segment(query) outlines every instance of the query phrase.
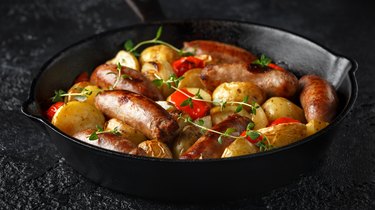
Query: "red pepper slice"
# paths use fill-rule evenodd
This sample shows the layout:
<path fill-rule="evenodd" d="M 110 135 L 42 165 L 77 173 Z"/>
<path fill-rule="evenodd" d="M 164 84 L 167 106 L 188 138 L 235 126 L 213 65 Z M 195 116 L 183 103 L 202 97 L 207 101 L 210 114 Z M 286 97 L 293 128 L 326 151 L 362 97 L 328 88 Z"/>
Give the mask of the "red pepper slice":
<path fill-rule="evenodd" d="M 192 100 L 190 105 L 182 106 L 181 105 L 183 102 L 189 99 L 189 96 L 191 99 L 194 95 L 186 90 L 187 89 L 180 89 L 180 91 L 176 91 L 170 95 L 170 102 L 174 104 L 177 109 L 182 111 L 186 113 L 194 120 L 198 118 L 204 117 L 208 112 L 210 109 L 210 107 L 207 102 Z M 182 91 L 183 93 L 179 92 Z"/>
<path fill-rule="evenodd" d="M 49 107 L 49 108 L 46 112 L 46 114 L 49 120 L 51 121 L 56 112 L 60 107 L 64 105 L 64 102 L 57 102 L 55 103 Z"/>
<path fill-rule="evenodd" d="M 185 72 L 191 69 L 196 68 L 203 68 L 204 66 L 204 61 L 193 56 L 186 56 L 188 57 L 183 57 L 173 62 L 172 66 L 175 73 L 178 77 L 182 76 Z"/>
<path fill-rule="evenodd" d="M 273 121 L 270 125 L 271 126 L 272 126 L 285 123 L 301 123 L 300 121 L 292 118 L 286 117 L 282 117 L 280 118 L 279 118 Z"/>
<path fill-rule="evenodd" d="M 246 133 L 248 131 L 243 131 L 240 136 L 243 137 L 248 141 L 253 144 L 255 144 L 263 140 L 264 136 L 263 138 L 263 135 L 259 135 L 256 139 L 252 139 L 249 135 L 248 137 Z"/>
<path fill-rule="evenodd" d="M 285 69 L 278 65 L 273 63 L 269 63 L 267 66 L 270 68 L 281 71 L 287 71 Z"/>

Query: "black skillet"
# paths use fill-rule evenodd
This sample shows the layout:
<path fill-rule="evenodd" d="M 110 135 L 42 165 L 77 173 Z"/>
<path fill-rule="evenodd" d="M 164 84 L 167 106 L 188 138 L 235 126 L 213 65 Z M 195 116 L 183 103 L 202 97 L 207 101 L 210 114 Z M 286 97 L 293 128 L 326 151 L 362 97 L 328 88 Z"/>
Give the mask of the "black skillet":
<path fill-rule="evenodd" d="M 319 165 L 324 158 L 327 149 L 333 139 L 338 125 L 353 106 L 357 95 L 357 84 L 355 76 L 357 65 L 354 60 L 339 56 L 307 39 L 286 31 L 262 25 L 244 22 L 220 20 L 185 20 L 183 21 L 168 21 L 147 23 L 125 27 L 99 34 L 85 39 L 66 48 L 46 62 L 37 77 L 33 81 L 29 97 L 22 106 L 22 111 L 26 116 L 43 124 L 60 152 L 74 169 L 96 183 L 114 190 L 144 197 L 171 200 L 199 200 L 229 198 L 236 198 L 266 191 L 289 183 Z M 136 42 L 152 38 L 160 24 L 165 29 L 161 38 L 177 46 L 181 46 L 183 41 L 198 39 L 209 39 L 237 45 L 257 54 L 263 53 L 271 57 L 274 61 L 281 62 L 298 76 L 306 74 L 318 74 L 333 84 L 339 93 L 340 101 L 340 108 L 337 116 L 327 128 L 299 142 L 277 149 L 252 155 L 225 159 L 193 160 L 173 160 L 142 157 L 129 155 L 107 150 L 84 143 L 61 132 L 55 127 L 43 116 L 54 90 L 61 89 L 67 89 L 71 86 L 74 79 L 80 72 L 91 71 L 100 64 L 113 57 L 122 47 L 124 40 L 131 39 Z M 147 13 L 153 18 L 160 17 L 160 8 L 157 1 L 151 1 L 151 6 L 143 1 L 131 2 L 133 7 L 145 20 Z M 149 8 L 154 12 L 148 13 Z"/>

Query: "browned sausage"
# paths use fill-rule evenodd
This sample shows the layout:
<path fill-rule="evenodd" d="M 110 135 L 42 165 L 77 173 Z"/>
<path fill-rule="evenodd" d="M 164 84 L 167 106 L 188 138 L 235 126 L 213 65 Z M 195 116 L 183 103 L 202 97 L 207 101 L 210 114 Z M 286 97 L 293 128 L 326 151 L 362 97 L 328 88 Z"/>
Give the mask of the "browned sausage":
<path fill-rule="evenodd" d="M 107 116 L 112 118 L 116 118 L 123 121 L 129 125 L 143 133 L 147 137 L 150 139 L 157 139 L 164 142 L 170 142 L 175 136 L 179 127 L 178 124 L 166 110 L 152 100 L 139 94 L 124 90 L 114 90 L 110 91 L 105 91 L 97 96 L 95 99 L 95 106 Z"/>
<path fill-rule="evenodd" d="M 129 140 L 121 136 L 116 135 L 111 133 L 107 133 L 97 134 L 99 139 L 95 140 L 89 140 L 89 136 L 96 131 L 92 129 L 88 129 L 77 133 L 73 135 L 73 137 L 85 142 L 107 149 L 111 150 L 128 154 L 136 154 L 141 155 L 145 152 L 139 149 L 138 149 L 137 145 L 136 145 Z"/>
<path fill-rule="evenodd" d="M 126 79 L 121 78 L 117 84 L 113 89 L 118 90 L 126 90 L 134 92 L 145 96 L 150 98 L 154 100 L 163 100 L 163 97 L 159 89 L 147 78 L 140 72 L 123 66 L 121 69 L 121 75 L 127 75 L 131 77 Z M 91 75 L 90 82 L 99 86 L 104 89 L 110 89 L 115 83 L 118 77 L 117 65 L 111 64 L 103 64 L 98 66 Z"/>
<path fill-rule="evenodd" d="M 242 63 L 249 64 L 257 59 L 255 55 L 241 48 L 231 45 L 213 41 L 201 40 L 194 40 L 196 41 L 184 42 L 184 51 L 194 52 L 197 55 L 207 54 L 212 56 L 212 63 Z"/>
<path fill-rule="evenodd" d="M 220 158 L 226 147 L 234 141 L 234 138 L 224 137 L 223 136 L 221 145 L 218 141 L 220 135 L 212 132 L 206 132 L 203 136 L 198 139 L 187 151 L 180 156 L 180 159 L 197 159 L 216 158 Z M 218 124 L 217 124 L 211 129 L 221 132 L 225 132 L 229 128 L 233 128 L 237 130 L 230 135 L 238 136 L 244 131 L 245 131 L 247 126 L 251 119 L 235 114 L 230 116 L 226 119 Z"/>
<path fill-rule="evenodd" d="M 306 75 L 299 79 L 299 83 L 301 88 L 300 101 L 304 111 L 307 121 L 316 120 L 330 122 L 336 115 L 338 104 L 338 97 L 334 88 L 325 80 L 315 75 Z"/>
<path fill-rule="evenodd" d="M 255 84 L 261 88 L 267 95 L 269 97 L 277 96 L 281 97 L 290 98 L 294 96 L 298 89 L 298 80 L 295 75 L 287 71 L 277 70 L 274 69 L 257 67 L 256 65 L 248 65 L 241 63 L 234 63 L 232 64 L 227 64 L 209 65 L 205 67 L 202 71 L 201 75 L 201 79 L 204 84 L 206 88 L 212 91 L 219 85 L 224 82 L 251 82 Z"/>

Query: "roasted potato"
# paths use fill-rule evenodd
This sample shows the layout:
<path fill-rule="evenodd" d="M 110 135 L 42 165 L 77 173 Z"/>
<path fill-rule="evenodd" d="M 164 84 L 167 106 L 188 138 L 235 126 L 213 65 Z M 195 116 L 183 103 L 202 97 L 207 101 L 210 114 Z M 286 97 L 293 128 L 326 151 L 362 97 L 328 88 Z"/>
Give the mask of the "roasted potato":
<path fill-rule="evenodd" d="M 260 150 L 256 146 L 251 143 L 243 138 L 238 138 L 229 145 L 224 151 L 222 155 L 222 158 L 226 158 L 230 157 L 246 155 L 256 153 Z"/>
<path fill-rule="evenodd" d="M 229 116 L 235 113 L 237 106 L 226 106 L 225 108 L 221 109 L 221 107 L 215 107 L 211 108 L 210 113 L 212 120 L 213 125 L 215 125 L 221 122 L 227 118 Z M 252 118 L 252 115 L 248 113 L 245 109 L 242 109 L 241 111 L 236 114 L 238 114 L 242 116 L 247 117 L 250 119 Z"/>
<path fill-rule="evenodd" d="M 69 89 L 67 93 L 70 94 L 77 93 L 81 93 L 83 89 L 87 86 L 91 84 L 92 83 L 88 82 L 84 81 L 85 82 L 80 82 L 76 83 Z M 85 99 L 71 95 L 69 95 L 65 97 L 64 102 L 75 101 L 82 101 Z"/>
<path fill-rule="evenodd" d="M 102 113 L 92 105 L 86 102 L 72 101 L 65 104 L 59 108 L 52 119 L 52 124 L 68 135 L 72 135 L 80 131 L 88 129 L 96 129 L 96 126 L 100 126 L 103 127 L 105 119 Z"/>
<path fill-rule="evenodd" d="M 141 72 L 149 79 L 152 81 L 158 78 L 154 75 L 156 75 L 165 81 L 167 81 L 174 72 L 171 65 L 166 61 L 145 62 L 142 66 Z M 167 85 L 163 84 L 161 88 L 162 93 L 165 98 L 171 94 L 175 90 L 173 89 L 168 87 Z"/>
<path fill-rule="evenodd" d="M 146 156 L 150 157 L 161 158 L 172 158 L 172 154 L 170 150 L 167 145 L 160 141 L 156 140 L 149 140 L 141 142 L 138 146 L 138 148 L 143 150 L 144 151 Z"/>
<path fill-rule="evenodd" d="M 302 139 L 306 137 L 307 136 L 307 132 L 306 125 L 301 123 L 282 123 L 284 124 L 280 124 L 260 129 L 258 131 L 267 137 L 270 143 L 273 147 L 280 147 L 293 143 Z"/>
<path fill-rule="evenodd" d="M 174 157 L 178 159 L 182 153 L 183 153 L 189 149 L 202 135 L 200 129 L 192 125 L 187 125 L 180 131 L 178 136 L 173 145 L 173 149 L 172 149 Z"/>
<path fill-rule="evenodd" d="M 113 118 L 109 120 L 108 120 L 105 125 L 105 130 L 112 130 L 116 128 L 117 126 L 117 130 L 121 133 L 122 136 L 131 141 L 135 144 L 137 145 L 142 142 L 148 139 L 139 131 L 130 126 L 124 122 L 120 120 Z"/>
<path fill-rule="evenodd" d="M 287 99 L 282 97 L 272 97 L 267 100 L 262 106 L 263 109 L 270 123 L 271 122 L 282 117 L 289 117 L 300 121 L 301 122 L 305 123 L 306 122 L 303 110 L 299 107 Z"/>
<path fill-rule="evenodd" d="M 180 82 L 178 86 L 178 88 L 183 88 L 190 87 L 204 89 L 205 87 L 200 78 L 200 76 L 202 69 L 200 68 L 197 68 L 189 70 L 182 75 L 183 79 Z"/>
<path fill-rule="evenodd" d="M 251 120 L 252 118 L 252 120 L 255 124 L 254 130 L 257 130 L 266 127 L 269 123 L 266 115 L 263 109 L 260 105 L 256 103 L 255 106 L 259 108 L 256 108 L 256 114 L 252 114 Z"/>
<path fill-rule="evenodd" d="M 122 65 L 120 66 L 125 66 L 132 69 L 139 71 L 140 70 L 140 66 L 137 58 L 131 53 L 127 52 L 123 50 L 120 50 L 114 58 L 106 62 L 108 64 L 113 64 L 117 65 L 119 63 Z"/>
<path fill-rule="evenodd" d="M 140 53 L 139 61 L 140 61 L 142 65 L 147 62 L 155 62 L 166 61 L 170 63 L 170 64 L 174 61 L 180 58 L 180 56 L 176 51 L 169 47 L 164 45 L 155 45 L 150 47 L 149 47 L 142 51 L 141 55 Z"/>
<path fill-rule="evenodd" d="M 308 136 L 312 135 L 321 130 L 330 124 L 327 122 L 315 120 L 312 120 L 306 124 L 307 130 L 307 136 Z"/>
<path fill-rule="evenodd" d="M 98 86 L 94 85 L 92 85 L 88 82 L 79 82 L 74 85 L 69 89 L 68 94 L 75 93 L 83 93 L 85 97 L 79 96 L 70 95 L 65 98 L 65 102 L 73 101 L 77 101 L 86 102 L 94 106 L 96 106 L 94 104 L 96 95 L 100 93 L 102 91 Z"/>
<path fill-rule="evenodd" d="M 245 97 L 248 97 L 248 103 L 257 102 L 255 103 L 262 104 L 266 98 L 266 96 L 264 92 L 256 85 L 250 82 L 231 82 L 229 83 L 223 83 L 218 86 L 213 92 L 212 96 L 214 101 L 228 101 L 226 102 L 233 101 L 240 102 L 244 100 Z"/>

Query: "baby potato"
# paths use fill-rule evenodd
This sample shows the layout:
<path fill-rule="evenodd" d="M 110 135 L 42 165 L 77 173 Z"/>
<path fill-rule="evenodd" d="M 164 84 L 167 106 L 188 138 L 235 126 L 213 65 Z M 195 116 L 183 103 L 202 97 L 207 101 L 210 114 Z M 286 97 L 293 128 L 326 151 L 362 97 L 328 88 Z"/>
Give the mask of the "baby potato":
<path fill-rule="evenodd" d="M 229 116 L 235 113 L 237 106 L 230 105 L 225 107 L 224 107 L 222 111 L 221 107 L 215 107 L 211 108 L 210 113 L 212 120 L 213 125 L 215 125 L 221 122 L 227 118 Z M 248 113 L 245 109 L 242 109 L 241 111 L 236 114 L 246 117 L 250 119 L 252 118 L 252 115 Z"/>
<path fill-rule="evenodd" d="M 197 68 L 189 70 L 182 75 L 182 77 L 184 77 L 179 83 L 178 88 L 182 88 L 191 87 L 205 89 L 205 87 L 200 78 L 200 73 L 201 75 L 202 69 L 200 68 Z"/>
<path fill-rule="evenodd" d="M 153 140 L 149 140 L 141 142 L 138 146 L 138 148 L 143 150 L 144 151 L 146 156 L 150 157 L 161 158 L 172 158 L 172 154 L 170 150 L 166 144 L 162 142 L 155 139 Z"/>
<path fill-rule="evenodd" d="M 117 130 L 121 133 L 122 136 L 131 141 L 135 144 L 137 145 L 142 142 L 148 139 L 139 131 L 122 121 L 114 118 L 112 118 L 106 122 L 105 129 L 106 130 L 112 130 L 116 128 L 117 126 Z"/>
<path fill-rule="evenodd" d="M 139 71 L 140 70 L 140 66 L 138 60 L 132 53 L 122 50 L 120 50 L 113 59 L 110 60 L 105 63 L 109 64 L 113 64 L 118 65 L 119 62 L 122 65 L 120 66 L 125 66 L 132 69 Z"/>
<path fill-rule="evenodd" d="M 264 92 L 256 85 L 250 82 L 231 82 L 229 83 L 223 83 L 218 86 L 214 91 L 212 95 L 214 101 L 234 101 L 239 102 L 243 101 L 246 96 L 248 97 L 248 103 L 257 102 L 255 103 L 262 104 L 266 98 L 266 96 Z"/>
<path fill-rule="evenodd" d="M 287 99 L 282 97 L 270 97 L 262 106 L 262 107 L 270 123 L 271 122 L 282 117 L 289 117 L 298 120 L 303 123 L 306 122 L 303 110 L 299 107 Z"/>
<path fill-rule="evenodd" d="M 316 120 L 312 120 L 310 121 L 306 124 L 307 130 L 307 136 L 308 136 L 312 135 L 321 130 L 330 124 L 327 122 Z"/>
<path fill-rule="evenodd" d="M 169 47 L 164 45 L 156 45 L 149 47 L 142 51 L 142 53 L 140 55 L 139 59 L 142 65 L 147 62 L 157 62 L 166 61 L 170 63 L 170 64 L 174 61 L 180 58 L 180 56 L 176 51 Z"/>
<path fill-rule="evenodd" d="M 58 128 L 65 133 L 71 136 L 76 133 L 83 130 L 90 129 L 96 129 L 96 126 L 100 126 L 103 127 L 105 119 L 102 113 L 92 105 L 86 102 L 72 101 L 65 104 L 60 108 L 57 111 L 52 119 L 52 124 Z"/>
<path fill-rule="evenodd" d="M 95 98 L 101 91 L 102 93 L 102 88 L 101 90 L 98 86 L 94 85 L 89 85 L 85 87 L 86 91 L 88 91 L 91 93 L 88 95 L 86 95 L 87 97 L 86 101 L 84 102 L 86 102 L 94 106 L 95 106 Z"/>
<path fill-rule="evenodd" d="M 174 72 L 172 66 L 167 61 L 161 60 L 163 61 L 155 61 L 145 62 L 142 66 L 141 72 L 149 79 L 152 81 L 158 78 L 154 75 L 156 75 L 165 81 L 169 79 L 172 74 L 173 76 Z M 165 84 L 164 83 L 161 87 L 162 94 L 165 98 L 169 96 L 170 94 L 174 92 L 175 91 L 171 88 L 170 88 Z"/>
<path fill-rule="evenodd" d="M 243 138 L 239 138 L 234 141 L 227 147 L 225 149 L 222 155 L 222 158 L 225 158 L 239 156 L 257 153 L 259 150 L 256 146 Z"/>
<path fill-rule="evenodd" d="M 179 158 L 181 154 L 182 154 L 190 148 L 202 135 L 199 128 L 192 125 L 187 125 L 180 131 L 178 136 L 173 145 L 172 151 L 175 158 Z"/>
<path fill-rule="evenodd" d="M 266 127 L 269 123 L 266 115 L 263 109 L 260 105 L 256 103 L 255 106 L 259 108 L 256 108 L 256 114 L 252 114 L 251 120 L 254 122 L 255 126 L 253 129 L 256 130 Z"/>
<path fill-rule="evenodd" d="M 96 95 L 102 91 L 99 87 L 95 85 L 92 85 L 88 82 L 79 82 L 74 85 L 69 89 L 68 94 L 77 93 L 83 93 L 85 94 L 83 95 L 87 97 L 78 96 L 70 95 L 66 96 L 65 101 L 65 102 L 74 101 L 79 101 L 83 102 L 83 101 L 95 106 L 94 104 Z"/>
<path fill-rule="evenodd" d="M 284 124 L 280 124 L 260 129 L 258 131 L 267 137 L 273 147 L 280 147 L 293 143 L 302 139 L 306 137 L 307 136 L 307 132 L 306 125 L 301 123 L 282 123 Z"/>
<path fill-rule="evenodd" d="M 86 82 L 87 81 L 83 82 L 80 82 L 76 83 L 69 89 L 67 93 L 69 94 L 76 93 L 81 93 L 86 86 L 90 85 L 90 82 Z M 79 99 L 81 99 L 80 97 L 72 96 L 73 95 L 69 95 L 65 97 L 64 102 L 75 101 L 82 101 Z"/>

